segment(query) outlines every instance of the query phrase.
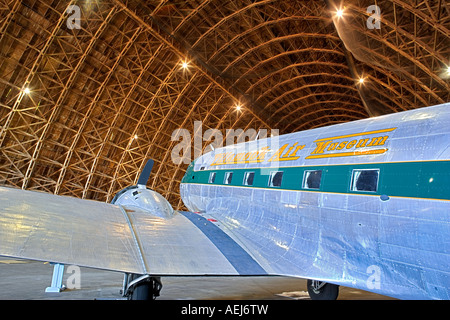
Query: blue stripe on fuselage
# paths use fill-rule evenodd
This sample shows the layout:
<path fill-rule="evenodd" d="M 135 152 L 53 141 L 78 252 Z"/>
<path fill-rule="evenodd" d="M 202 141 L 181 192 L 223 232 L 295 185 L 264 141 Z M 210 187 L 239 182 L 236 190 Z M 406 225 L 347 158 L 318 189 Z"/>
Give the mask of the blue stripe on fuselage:
<path fill-rule="evenodd" d="M 190 212 L 179 212 L 187 218 L 206 235 L 209 240 L 214 244 L 236 270 L 239 273 L 245 275 L 266 275 L 267 273 L 250 255 L 231 238 L 218 227 L 200 215 Z"/>

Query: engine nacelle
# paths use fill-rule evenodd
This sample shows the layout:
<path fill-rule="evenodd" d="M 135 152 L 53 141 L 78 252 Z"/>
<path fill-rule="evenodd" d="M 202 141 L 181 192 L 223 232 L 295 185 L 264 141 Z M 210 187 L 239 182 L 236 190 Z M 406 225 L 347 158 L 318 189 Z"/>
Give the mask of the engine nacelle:
<path fill-rule="evenodd" d="M 174 211 L 172 207 L 168 201 L 161 195 L 153 190 L 149 189 L 144 185 L 137 185 L 128 187 L 118 192 L 110 203 L 114 204 L 121 205 L 125 206 L 130 209 L 135 208 L 139 210 L 147 212 L 152 215 L 166 219 L 170 219 L 174 215 Z"/>

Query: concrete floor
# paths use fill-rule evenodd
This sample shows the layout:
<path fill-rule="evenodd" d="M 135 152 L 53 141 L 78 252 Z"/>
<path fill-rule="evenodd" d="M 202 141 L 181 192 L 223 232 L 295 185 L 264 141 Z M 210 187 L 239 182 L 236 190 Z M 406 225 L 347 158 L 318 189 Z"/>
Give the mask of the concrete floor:
<path fill-rule="evenodd" d="M 123 299 L 119 291 L 122 287 L 123 274 L 119 273 L 80 267 L 80 289 L 65 290 L 59 293 L 45 293 L 45 288 L 51 285 L 53 266 L 48 263 L 0 257 L 0 300 L 85 300 L 104 299 L 108 300 Z M 306 280 L 282 277 L 162 277 L 163 287 L 159 300 L 221 300 L 225 299 L 234 300 L 310 300 L 306 290 Z M 340 287 L 339 300 L 385 300 L 391 298 L 359 290 L 344 287 Z M 68 279 L 72 274 L 68 273 L 66 268 L 62 284 L 67 284 Z"/>

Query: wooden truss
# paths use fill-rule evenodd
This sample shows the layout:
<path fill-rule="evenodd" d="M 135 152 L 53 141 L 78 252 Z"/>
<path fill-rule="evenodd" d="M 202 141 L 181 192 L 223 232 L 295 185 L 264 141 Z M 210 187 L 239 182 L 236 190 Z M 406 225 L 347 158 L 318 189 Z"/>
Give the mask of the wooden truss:
<path fill-rule="evenodd" d="M 366 21 L 370 16 L 366 9 L 373 1 L 346 1 L 345 15 L 340 20 L 334 16 L 339 1 L 238 0 L 148 1 L 103 0 L 85 1 L 0 0 L 0 183 L 22 188 L 109 202 L 118 190 L 135 183 L 147 159 L 155 159 L 155 165 L 148 186 L 163 194 L 177 209 L 182 209 L 178 188 L 188 164 L 174 164 L 170 153 L 178 142 L 170 140 L 174 131 L 181 128 L 191 132 L 193 146 L 195 121 L 202 121 L 202 130 L 217 129 L 225 135 L 227 129 L 278 129 L 280 134 L 365 118 L 369 116 L 448 102 L 450 97 L 449 4 L 444 1 L 386 1 L 377 4 L 381 10 L 381 29 L 367 29 Z M 74 7 L 79 9 L 79 27 L 70 26 L 77 13 Z M 202 151 L 209 147 L 210 141 L 202 141 Z"/>

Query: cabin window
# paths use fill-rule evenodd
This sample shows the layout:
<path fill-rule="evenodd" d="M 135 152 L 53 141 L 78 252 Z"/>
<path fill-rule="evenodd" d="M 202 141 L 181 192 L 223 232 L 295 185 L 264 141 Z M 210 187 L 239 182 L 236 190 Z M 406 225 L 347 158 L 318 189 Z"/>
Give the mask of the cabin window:
<path fill-rule="evenodd" d="M 230 184 L 232 180 L 233 172 L 227 172 L 225 173 L 224 184 Z"/>
<path fill-rule="evenodd" d="M 256 173 L 252 172 L 245 172 L 244 176 L 243 185 L 250 186 L 252 186 L 253 185 L 254 175 Z"/>
<path fill-rule="evenodd" d="M 281 171 L 274 171 L 270 173 L 268 185 L 271 187 L 280 187 L 281 185 L 283 174 L 283 172 Z"/>
<path fill-rule="evenodd" d="M 211 172 L 209 178 L 208 182 L 210 183 L 214 183 L 216 175 L 216 172 Z"/>
<path fill-rule="evenodd" d="M 376 192 L 378 184 L 379 176 L 379 169 L 363 169 L 359 170 L 354 169 L 352 173 L 351 191 L 359 191 Z"/>
<path fill-rule="evenodd" d="M 320 184 L 321 180 L 322 170 L 306 170 L 304 173 L 303 179 L 302 188 L 307 189 L 316 189 L 316 190 L 320 189 Z"/>

